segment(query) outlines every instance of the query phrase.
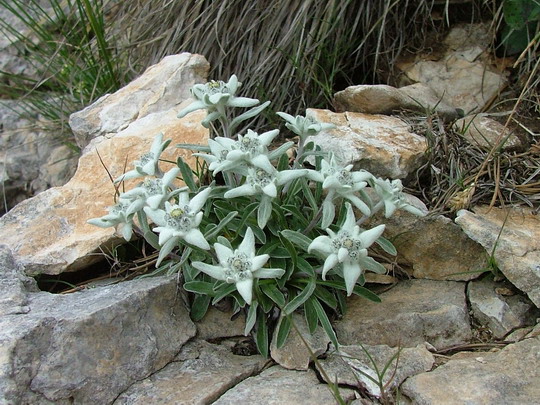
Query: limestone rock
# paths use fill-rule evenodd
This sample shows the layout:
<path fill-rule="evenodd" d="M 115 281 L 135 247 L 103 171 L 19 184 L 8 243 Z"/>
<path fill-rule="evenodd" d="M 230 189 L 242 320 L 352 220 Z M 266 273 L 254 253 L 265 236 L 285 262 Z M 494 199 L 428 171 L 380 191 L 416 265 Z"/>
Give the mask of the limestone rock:
<path fill-rule="evenodd" d="M 401 387 L 401 393 L 408 397 L 416 404 L 434 405 L 442 403 L 452 405 L 476 404 L 480 405 L 497 404 L 525 404 L 537 402 L 540 395 L 540 341 L 538 337 L 509 345 L 497 353 L 473 353 L 472 357 L 461 359 L 452 359 L 445 364 L 430 372 L 417 375 L 408 379 Z"/>
<path fill-rule="evenodd" d="M 185 345 L 175 360 L 151 376 L 134 384 L 114 401 L 114 405 L 134 405 L 138 404 L 167 405 L 171 404 L 182 405 L 195 405 L 212 403 L 228 390 L 246 378 L 259 372 L 268 361 L 261 356 L 240 356 L 232 354 L 229 350 L 222 346 L 208 343 L 200 340 L 196 340 Z"/>
<path fill-rule="evenodd" d="M 438 349 L 468 342 L 471 338 L 471 330 L 469 322 L 465 296 L 464 283 L 448 281 L 416 280 L 407 280 L 399 283 L 391 289 L 379 295 L 383 302 L 377 304 L 362 297 L 354 296 L 348 301 L 348 310 L 341 320 L 334 324 L 339 343 L 346 345 L 354 345 L 359 343 L 371 345 L 383 344 L 393 347 L 412 347 L 427 342 Z"/>
<path fill-rule="evenodd" d="M 0 180 L 2 193 L 7 203 L 8 210 L 24 199 L 43 191 L 51 187 L 64 185 L 74 173 L 76 167 L 78 156 L 60 140 L 40 129 L 39 117 L 35 116 L 27 119 L 20 118 L 19 114 L 23 112 L 18 102 L 14 100 L 0 100 L 0 120 L 2 124 L 0 128 Z M 0 214 L 4 214 L 4 204 L 1 205 Z"/>
<path fill-rule="evenodd" d="M 323 150 L 331 152 L 344 164 L 354 164 L 355 168 L 369 170 L 373 175 L 389 178 L 404 178 L 415 171 L 422 164 L 427 146 L 426 140 L 422 137 L 409 131 L 408 125 L 397 117 L 348 112 L 342 113 L 334 113 L 327 110 L 308 109 L 306 114 L 321 122 L 336 124 L 336 129 L 324 131 L 315 136 L 308 139 L 321 146 Z"/>
<path fill-rule="evenodd" d="M 305 318 L 302 314 L 293 313 L 291 318 L 294 323 L 309 346 L 309 350 L 293 327 L 292 327 L 285 343 L 281 348 L 277 348 L 277 334 L 274 333 L 270 348 L 271 350 L 271 357 L 284 368 L 298 370 L 307 370 L 311 361 L 310 351 L 317 357 L 326 352 L 330 340 L 322 327 L 318 326 L 312 336 L 310 333 Z"/>
<path fill-rule="evenodd" d="M 55 295 L 43 292 L 28 294 L 29 313 L 25 314 L 4 316 L 0 318 L 0 403 L 46 403 L 63 404 L 110 403 L 131 384 L 162 368 L 176 356 L 183 344 L 195 334 L 195 328 L 183 303 L 177 296 L 176 277 L 158 277 L 120 283 L 116 285 L 91 289 L 67 295 Z"/>
<path fill-rule="evenodd" d="M 9 249 L 4 245 L 0 245 L 0 316 L 7 315 L 21 314 L 29 312 L 28 301 L 28 291 L 38 291 L 35 280 L 24 275 L 23 270 L 15 261 Z"/>
<path fill-rule="evenodd" d="M 502 339 L 513 330 L 528 325 L 533 325 L 537 317 L 540 313 L 529 300 L 519 294 L 506 296 L 498 293 L 501 283 L 496 283 L 490 278 L 484 278 L 484 279 L 472 282 L 468 286 L 468 296 L 473 316 L 483 325 L 487 326 L 492 332 L 494 337 L 498 339 Z"/>
<path fill-rule="evenodd" d="M 196 323 L 197 329 L 197 338 L 205 340 L 209 340 L 232 337 L 244 335 L 245 323 L 245 317 L 241 315 L 232 320 L 232 311 L 221 311 L 211 305 L 203 319 Z"/>
<path fill-rule="evenodd" d="M 482 110 L 499 92 L 505 86 L 507 81 L 504 75 L 492 69 L 487 58 L 482 58 L 490 43 L 486 43 L 489 27 L 482 24 L 471 24 L 453 28 L 445 40 L 447 50 L 439 60 L 427 60 L 426 56 L 421 56 L 414 62 L 401 62 L 397 64 L 398 68 L 403 71 L 409 81 L 423 83 L 428 86 L 444 101 L 451 106 L 462 109 L 466 114 Z"/>
<path fill-rule="evenodd" d="M 113 205 L 115 191 L 104 165 L 114 178 L 131 169 L 131 162 L 148 151 L 155 135 L 160 132 L 164 132 L 164 139 L 172 139 L 172 145 L 162 154 L 162 158 L 174 161 L 181 155 L 189 164 L 194 162 L 189 151 L 174 148 L 175 143 L 205 143 L 209 132 L 199 124 L 206 112 L 193 113 L 181 120 L 176 118 L 176 108 L 164 112 L 151 114 L 133 123 L 127 128 L 111 138 L 103 137 L 96 139 L 88 146 L 87 151 L 80 159 L 77 171 L 71 180 L 63 186 L 50 189 L 30 199 L 23 201 L 0 219 L 0 232 L 5 236 L 2 242 L 10 247 L 15 257 L 25 268 L 27 274 L 58 274 L 65 271 L 75 271 L 99 260 L 100 256 L 95 254 L 102 245 L 106 247 L 120 241 L 113 228 L 98 228 L 85 222 L 89 219 L 105 215 L 107 207 Z M 126 183 L 126 190 L 138 182 L 134 180 Z M 163 164 L 162 169 L 167 170 L 169 166 Z"/>
<path fill-rule="evenodd" d="M 422 345 L 410 348 L 404 348 L 400 350 L 383 345 L 365 345 L 359 346 L 351 345 L 349 346 L 340 346 L 339 350 L 330 352 L 326 358 L 320 361 L 320 366 L 324 371 L 323 378 L 328 377 L 331 382 L 358 388 L 377 398 L 381 398 L 381 391 L 378 385 L 368 378 L 366 374 L 378 381 L 377 372 L 387 369 L 382 382 L 387 388 L 387 392 L 391 392 L 401 384 L 408 377 L 430 370 L 434 363 L 434 356 Z M 368 357 L 367 352 L 371 358 Z"/>
<path fill-rule="evenodd" d="M 70 116 L 69 124 L 75 135 L 78 145 L 83 149 L 92 139 L 102 135 L 114 134 L 123 130 L 131 123 L 153 113 L 165 111 L 178 105 L 190 98 L 189 90 L 194 84 L 206 82 L 209 65 L 203 56 L 186 53 L 171 55 L 164 58 L 159 63 L 148 68 L 141 76 L 113 94 L 107 94 L 85 109 Z"/>
<path fill-rule="evenodd" d="M 493 252 L 498 267 L 509 281 L 522 291 L 526 293 L 534 304 L 540 309 L 540 219 L 529 208 L 521 207 L 491 208 L 484 206 L 474 207 L 474 213 L 463 209 L 457 213 L 456 223 L 460 225 L 468 236 L 482 245 L 490 256 Z"/>
<path fill-rule="evenodd" d="M 399 89 L 388 85 L 364 85 L 350 86 L 334 95 L 334 101 L 336 108 L 339 112 L 356 112 L 370 114 L 390 114 L 395 111 L 406 110 L 418 111 L 423 113 L 427 110 L 434 110 L 447 120 L 451 120 L 459 117 L 456 109 L 446 104 L 426 85 L 420 83 L 408 86 Z"/>
<path fill-rule="evenodd" d="M 403 210 L 399 210 L 391 217 L 383 221 L 386 225 L 384 236 L 392 241 L 398 252 L 398 259 L 410 264 L 413 270 L 412 277 L 436 280 L 469 280 L 478 277 L 487 266 L 487 256 L 482 246 L 468 237 L 460 228 L 449 219 L 441 215 L 420 217 Z"/>
<path fill-rule="evenodd" d="M 454 123 L 454 127 L 458 132 L 462 133 L 464 138 L 473 145 L 490 150 L 492 148 L 498 145 L 503 145 L 504 150 L 521 148 L 521 142 L 519 138 L 503 125 L 485 115 L 480 115 L 470 116 L 460 119 Z"/>
<path fill-rule="evenodd" d="M 212 404 L 219 405 L 235 405 L 240 404 L 263 405 L 301 405 L 305 404 L 326 405 L 336 403 L 328 385 L 319 382 L 313 370 L 303 371 L 296 371 L 283 369 L 279 366 L 274 366 L 253 377 L 246 379 L 228 391 Z M 341 396 L 346 401 L 355 397 L 351 389 L 340 389 Z"/>

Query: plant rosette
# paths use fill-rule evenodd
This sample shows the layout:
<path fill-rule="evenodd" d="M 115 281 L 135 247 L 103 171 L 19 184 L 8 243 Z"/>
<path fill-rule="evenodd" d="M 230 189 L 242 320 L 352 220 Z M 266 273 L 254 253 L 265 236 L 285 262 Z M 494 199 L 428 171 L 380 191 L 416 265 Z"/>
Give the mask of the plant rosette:
<path fill-rule="evenodd" d="M 287 128 L 298 136 L 297 155 L 291 163 L 286 152 L 294 143 L 288 142 L 272 150 L 271 145 L 280 132 L 276 129 L 259 134 L 249 129 L 243 135 L 234 132 L 240 123 L 253 119 L 270 104 L 235 96 L 240 84 L 234 75 L 228 82 L 215 81 L 192 88 L 194 102 L 179 113 L 180 118 L 202 108 L 209 112 L 203 124 L 211 129 L 208 146 L 182 144 L 177 147 L 195 150 L 200 161 L 195 171 L 179 157 L 176 168 L 164 173 L 159 169 L 159 155 L 170 144 L 159 134 L 154 141 L 150 152 L 134 163 L 136 168 L 117 179 L 145 177 L 139 186 L 121 195 L 119 203 L 109 209 L 109 214 L 87 221 L 98 226 L 121 226 L 124 239 L 129 240 L 133 233 L 142 236 L 160 252 L 153 275 L 181 273 L 184 289 L 192 293 L 191 313 L 194 320 L 201 320 L 210 306 L 226 299 L 231 301 L 234 313 L 244 312 L 246 317 L 245 334 L 253 334 L 260 353 L 267 356 L 270 336 L 277 333 L 277 347 L 284 345 L 291 327 L 290 314 L 302 310 L 311 334 L 320 324 L 337 348 L 338 342 L 328 314 L 343 313 L 346 307 L 346 297 L 355 294 L 376 301 L 381 300 L 364 286 L 366 271 L 385 273 L 385 267 L 368 252 L 376 244 L 391 256 L 397 254 L 393 245 L 383 237 L 384 223 L 365 230 L 359 225 L 384 208 L 385 218 L 402 208 L 420 216 L 424 213 L 409 203 L 399 180 L 378 179 L 366 170 L 354 170 L 351 165 L 344 166 L 333 156 L 311 142 L 310 137 L 335 127 L 309 118 L 279 113 Z M 231 109 L 249 108 L 230 120 Z M 179 188 L 174 184 L 179 177 L 187 187 Z M 307 156 L 316 167 L 304 167 Z M 359 210 L 361 217 L 356 217 L 352 206 Z M 379 197 L 373 202 L 367 194 Z M 280 317 L 289 321 L 276 322 Z"/>

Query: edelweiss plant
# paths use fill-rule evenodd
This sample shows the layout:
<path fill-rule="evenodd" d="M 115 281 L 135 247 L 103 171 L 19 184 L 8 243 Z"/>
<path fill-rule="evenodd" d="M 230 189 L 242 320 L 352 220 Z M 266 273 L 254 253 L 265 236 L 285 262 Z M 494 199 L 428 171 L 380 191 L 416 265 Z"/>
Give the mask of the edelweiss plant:
<path fill-rule="evenodd" d="M 284 318 L 297 310 L 302 310 L 312 333 L 320 323 L 337 348 L 338 343 L 326 311 L 344 311 L 346 303 L 344 295 L 358 294 L 373 300 L 379 300 L 377 296 L 363 287 L 365 271 L 384 273 L 386 269 L 372 257 L 368 249 L 375 244 L 390 254 L 395 254 L 395 248 L 383 237 L 384 223 L 365 230 L 360 226 L 382 208 L 387 218 L 400 208 L 422 216 L 422 211 L 409 203 L 399 181 L 381 179 L 364 170 L 354 170 L 352 165 L 343 166 L 336 157 L 321 150 L 309 138 L 324 130 L 330 130 L 334 125 L 316 122 L 313 118 L 278 113 L 288 129 L 298 136 L 297 153 L 292 162 L 286 153 L 293 145 L 293 141 L 271 147 L 279 133 L 277 129 L 259 134 L 249 129 L 244 133 L 234 133 L 239 124 L 260 114 L 270 103 L 259 104 L 258 100 L 235 96 L 240 84 L 234 75 L 227 83 L 215 81 L 192 88 L 195 101 L 179 113 L 179 118 L 200 108 L 209 112 L 202 124 L 212 130 L 208 145 L 177 145 L 198 151 L 193 155 L 205 161 L 207 173 L 194 173 L 182 159 L 178 158 L 178 166 L 165 173 L 159 168 L 159 156 L 168 143 L 161 134 L 156 137 L 149 152 L 135 162 L 135 169 L 117 178 L 117 182 L 130 178 L 146 177 L 139 186 L 120 195 L 118 203 L 109 209 L 109 215 L 87 221 L 101 227 L 122 226 L 122 234 L 127 241 L 135 231 L 159 251 L 156 274 L 182 272 L 184 289 L 192 293 L 192 317 L 201 320 L 210 305 L 225 299 L 232 300 L 235 314 L 242 311 L 246 314 L 246 334 L 253 333 L 260 353 L 267 356 L 270 331 L 277 325 L 278 348 L 286 341 L 291 322 L 276 322 L 277 314 Z M 250 109 L 232 118 L 230 109 L 239 107 Z M 179 175 L 187 186 L 176 189 L 174 182 Z M 209 173 L 215 179 L 209 184 L 203 183 Z M 307 165 L 307 156 L 314 165 Z"/>

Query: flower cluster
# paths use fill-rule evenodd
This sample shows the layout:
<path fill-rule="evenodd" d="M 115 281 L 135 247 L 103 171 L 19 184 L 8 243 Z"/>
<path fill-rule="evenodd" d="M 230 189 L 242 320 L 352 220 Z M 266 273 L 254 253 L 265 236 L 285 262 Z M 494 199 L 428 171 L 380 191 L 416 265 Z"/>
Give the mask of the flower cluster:
<path fill-rule="evenodd" d="M 91 219 L 89 223 L 102 227 L 118 226 L 127 241 L 135 231 L 160 251 L 156 263 L 157 271 L 171 272 L 182 271 L 185 290 L 194 293 L 192 312 L 194 319 L 201 319 L 210 304 L 228 297 L 232 300 L 235 312 L 246 309 L 246 333 L 256 326 L 257 346 L 263 355 L 268 351 L 267 331 L 270 311 L 278 311 L 284 317 L 303 305 L 311 332 L 320 323 L 337 347 L 337 340 L 323 308 L 339 311 L 344 301 L 338 297 L 343 292 L 377 299 L 363 287 L 365 271 L 384 273 L 386 268 L 370 255 L 370 249 L 375 243 L 391 255 L 396 249 L 383 237 L 384 223 L 363 230 L 359 225 L 384 208 L 385 218 L 402 208 L 416 215 L 425 215 L 422 210 L 410 203 L 400 180 L 381 179 L 364 170 L 356 170 L 352 164 L 344 164 L 331 154 L 325 154 L 310 138 L 336 126 L 317 122 L 314 118 L 278 113 L 289 130 L 297 136 L 297 153 L 293 160 L 286 152 L 295 144 L 289 141 L 272 148 L 279 134 L 279 129 L 258 133 L 250 129 L 234 132 L 239 124 L 258 115 L 270 102 L 259 105 L 259 100 L 235 96 L 240 84 L 234 75 L 228 82 L 216 81 L 195 85 L 192 90 L 195 101 L 179 113 L 179 118 L 200 108 L 208 111 L 202 125 L 213 129 L 207 147 L 197 147 L 193 155 L 204 161 L 205 170 L 196 173 L 179 157 L 177 166 L 165 173 L 159 168 L 161 152 L 170 144 L 161 134 L 156 137 L 149 152 L 136 161 L 134 169 L 120 176 L 116 181 L 144 177 L 138 186 L 120 195 L 117 203 L 103 217 Z M 229 108 L 252 108 L 230 120 Z M 288 331 L 276 331 L 279 345 L 283 344 Z M 173 184 L 180 176 L 188 187 L 178 188 Z M 305 162 L 307 157 L 315 165 L 308 167 Z"/>

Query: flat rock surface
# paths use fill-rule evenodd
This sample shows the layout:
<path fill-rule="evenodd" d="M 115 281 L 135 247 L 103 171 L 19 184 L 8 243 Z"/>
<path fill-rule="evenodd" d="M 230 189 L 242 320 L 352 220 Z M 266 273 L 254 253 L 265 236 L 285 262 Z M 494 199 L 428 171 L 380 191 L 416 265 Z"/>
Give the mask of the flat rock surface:
<path fill-rule="evenodd" d="M 398 210 L 392 217 L 383 220 L 386 225 L 384 236 L 392 241 L 398 252 L 398 260 L 408 263 L 412 268 L 412 274 L 414 278 L 438 280 L 470 280 L 479 276 L 487 267 L 487 256 L 484 248 L 478 243 L 471 239 L 455 224 L 448 218 L 443 215 L 420 217 L 403 210 Z"/>
<path fill-rule="evenodd" d="M 410 398 L 414 404 L 431 405 L 447 404 L 454 405 L 528 404 L 537 403 L 540 395 L 540 338 L 531 338 L 508 346 L 496 353 L 472 353 L 470 357 L 455 360 L 451 359 L 445 364 L 430 372 L 417 375 L 408 379 L 401 387 L 401 393 Z"/>
<path fill-rule="evenodd" d="M 277 348 L 277 334 L 274 333 L 270 348 L 271 350 L 271 357 L 284 368 L 299 370 L 307 370 L 312 359 L 311 352 L 316 358 L 327 351 L 330 340 L 322 327 L 318 325 L 313 334 L 310 334 L 304 315 L 297 313 L 293 313 L 291 319 L 298 331 L 293 326 L 283 347 Z M 306 347 L 306 342 L 309 347 Z M 301 334 L 301 338 L 298 332 Z"/>
<path fill-rule="evenodd" d="M 186 53 L 171 55 L 164 58 L 158 63 L 150 67 L 139 77 L 113 94 L 104 95 L 94 103 L 81 111 L 70 115 L 69 124 L 75 135 L 77 143 L 82 150 L 93 138 L 103 135 L 108 135 L 117 133 L 124 129 L 133 122 L 153 113 L 165 111 L 189 99 L 191 95 L 190 88 L 196 83 L 205 83 L 210 65 L 203 56 Z"/>
<path fill-rule="evenodd" d="M 232 354 L 230 350 L 222 346 L 198 340 L 186 344 L 174 361 L 148 378 L 134 384 L 114 401 L 114 405 L 149 405 L 167 405 L 171 404 L 200 405 L 212 403 L 224 393 L 244 379 L 259 372 L 268 361 L 259 355 L 249 356 L 240 356 Z"/>
<path fill-rule="evenodd" d="M 534 325 L 537 317 L 540 316 L 540 311 L 525 297 L 520 294 L 515 294 L 502 283 L 496 283 L 490 276 L 483 279 L 468 284 L 467 293 L 473 315 L 481 325 L 489 328 L 495 338 L 501 339 L 511 332 L 515 329 L 527 326 Z"/>
<path fill-rule="evenodd" d="M 415 62 L 397 63 L 398 68 L 403 71 L 408 79 L 413 82 L 419 82 L 428 86 L 444 101 L 453 107 L 462 109 L 466 114 L 481 111 L 499 92 L 506 84 L 507 80 L 504 75 L 494 70 L 489 60 L 485 60 L 484 56 L 489 46 L 489 27 L 484 24 L 469 24 L 453 28 L 448 35 L 444 42 L 447 48 L 445 54 L 436 60 L 427 60 L 426 55 L 420 55 Z"/>
<path fill-rule="evenodd" d="M 303 405 L 307 404 L 320 405 L 332 404 L 336 402 L 328 385 L 319 382 L 313 370 L 297 371 L 284 369 L 279 366 L 273 366 L 256 376 L 246 379 L 228 391 L 216 401 L 214 405 L 236 405 L 240 404 L 263 405 Z M 347 389 L 340 389 L 343 399 L 349 400 L 354 398 L 354 391 Z"/>
<path fill-rule="evenodd" d="M 324 370 L 323 378 L 328 377 L 329 381 L 357 388 L 378 398 L 382 397 L 380 387 L 369 377 L 379 381 L 378 373 L 385 371 L 381 381 L 387 388 L 387 392 L 391 392 L 403 382 L 408 377 L 430 370 L 434 363 L 434 356 L 422 344 L 415 347 L 398 349 L 384 345 L 340 346 L 339 351 L 331 351 L 324 360 L 320 360 L 320 369 Z"/>
<path fill-rule="evenodd" d="M 349 112 L 341 113 L 334 113 L 327 110 L 308 109 L 306 115 L 314 118 L 320 122 L 336 124 L 336 129 L 323 131 L 308 139 L 319 145 L 324 151 L 331 152 L 345 165 L 352 164 L 358 169 L 365 169 L 377 176 L 396 179 L 406 177 L 419 167 L 423 161 L 427 145 L 425 138 L 409 131 L 409 127 L 405 122 L 396 117 Z"/>
<path fill-rule="evenodd" d="M 176 287 L 176 277 L 158 277 L 126 282 L 65 295 L 56 295 L 44 292 L 28 294 L 28 310 L 27 314 L 7 315 L 0 317 L 0 403 L 47 403 L 64 404 L 109 403 L 131 384 L 162 368 L 175 357 L 184 343 L 195 335 L 196 331 Z"/>
<path fill-rule="evenodd" d="M 462 118 L 456 121 L 453 126 L 455 130 L 461 133 L 464 138 L 471 144 L 484 149 L 491 150 L 492 148 L 501 146 L 504 150 L 521 148 L 521 141 L 510 129 L 506 128 L 500 123 L 482 114 Z"/>
<path fill-rule="evenodd" d="M 399 89 L 388 85 L 364 85 L 350 86 L 334 95 L 334 101 L 337 111 L 342 112 L 346 111 L 370 114 L 388 114 L 405 110 L 410 110 L 425 113 L 432 110 L 436 112 L 446 120 L 456 119 L 458 116 L 456 109 L 446 104 L 435 94 L 431 88 L 421 83 L 411 85 L 400 88 Z"/>
<path fill-rule="evenodd" d="M 474 208 L 472 212 L 465 210 L 459 211 L 455 221 L 470 238 L 481 244 L 489 255 L 493 254 L 499 269 L 512 284 L 527 294 L 533 303 L 540 308 L 540 218 L 527 207 L 490 208 L 486 206 L 479 206 Z"/>
<path fill-rule="evenodd" d="M 467 342 L 471 339 L 471 332 L 465 295 L 465 284 L 460 282 L 423 280 L 409 280 L 398 283 L 395 287 L 379 295 L 382 303 L 372 302 L 362 297 L 354 296 L 348 301 L 348 310 L 341 320 L 334 324 L 339 343 L 346 345 L 364 344 L 373 345 L 383 344 L 393 347 L 413 347 L 426 342 L 439 349 Z"/>
<path fill-rule="evenodd" d="M 94 140 L 80 160 L 78 168 L 74 176 L 68 183 L 61 187 L 52 188 L 19 204 L 0 219 L 0 233 L 4 235 L 2 242 L 11 249 L 15 257 L 25 268 L 27 274 L 57 274 L 67 271 L 76 271 L 103 258 L 95 253 L 101 245 L 109 246 L 120 241 L 113 228 L 101 228 L 85 223 L 89 219 L 103 216 L 107 213 L 106 208 L 114 204 L 115 189 L 105 168 L 109 171 L 114 178 L 131 169 L 131 163 L 149 150 L 155 135 L 164 132 L 164 139 L 172 139 L 172 145 L 162 154 L 162 158 L 174 161 L 181 155 L 190 163 L 194 162 L 189 151 L 174 148 L 175 143 L 205 143 L 209 132 L 199 124 L 205 113 L 194 113 L 181 120 L 176 118 L 176 108 L 162 113 L 151 114 L 133 123 L 127 128 L 111 138 L 102 137 Z M 141 180 L 133 180 L 125 185 L 127 189 Z M 169 169 L 165 164 L 161 167 L 164 171 Z"/>

